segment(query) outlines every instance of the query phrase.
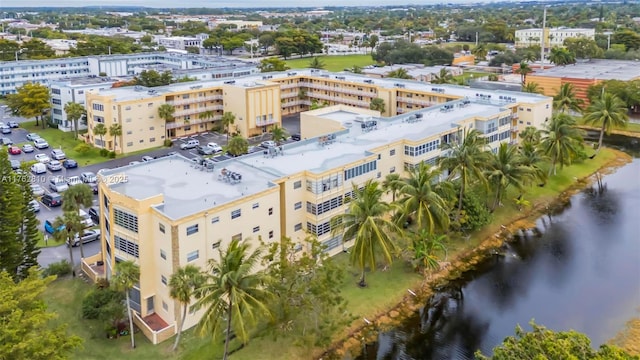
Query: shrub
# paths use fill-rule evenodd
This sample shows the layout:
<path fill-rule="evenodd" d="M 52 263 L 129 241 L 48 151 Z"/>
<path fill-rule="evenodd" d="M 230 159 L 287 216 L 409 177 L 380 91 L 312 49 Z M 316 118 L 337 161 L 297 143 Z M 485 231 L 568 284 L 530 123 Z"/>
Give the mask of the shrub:
<path fill-rule="evenodd" d="M 64 276 L 70 274 L 72 271 L 72 267 L 70 263 L 66 260 L 60 260 L 62 261 L 52 263 L 44 270 L 43 275 L 46 276 L 56 275 L 57 276 Z"/>
<path fill-rule="evenodd" d="M 89 145 L 85 143 L 80 143 L 74 147 L 74 151 L 81 155 L 87 155 L 92 149 L 93 148 Z"/>
<path fill-rule="evenodd" d="M 49 120 L 48 122 L 47 120 L 47 123 L 48 127 L 56 129 L 60 128 L 58 124 L 54 122 Z"/>
<path fill-rule="evenodd" d="M 95 287 L 100 290 L 103 289 L 108 289 L 110 286 L 109 280 L 105 278 L 99 278 L 96 282 Z"/>
<path fill-rule="evenodd" d="M 116 154 L 115 151 L 111 151 L 110 153 L 109 151 L 109 158 L 112 159 L 116 158 Z"/>
<path fill-rule="evenodd" d="M 461 231 L 470 232 L 478 229 L 490 222 L 492 216 L 490 210 L 481 196 L 477 191 L 466 191 L 463 197 L 463 209 L 458 223 L 452 223 L 452 229 Z M 452 213 L 454 217 L 457 211 L 455 208 Z"/>
<path fill-rule="evenodd" d="M 164 142 L 164 146 L 166 147 L 170 147 L 174 144 L 173 143 L 171 139 L 165 139 Z"/>
<path fill-rule="evenodd" d="M 115 291 L 110 288 L 106 288 L 102 289 L 94 289 L 87 293 L 82 302 L 82 317 L 86 319 L 97 319 L 103 317 L 103 311 L 109 308 L 112 302 L 121 303 L 123 296 L 120 292 Z"/>
<path fill-rule="evenodd" d="M 100 154 L 100 156 L 104 157 L 108 157 L 109 153 L 109 151 L 107 149 L 103 148 L 101 148 L 99 152 Z"/>

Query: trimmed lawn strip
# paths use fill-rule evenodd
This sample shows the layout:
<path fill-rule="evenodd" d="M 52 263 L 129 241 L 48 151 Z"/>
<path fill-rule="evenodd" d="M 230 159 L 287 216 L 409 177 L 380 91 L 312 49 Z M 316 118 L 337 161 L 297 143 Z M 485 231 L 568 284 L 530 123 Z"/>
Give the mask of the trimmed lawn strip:
<path fill-rule="evenodd" d="M 344 71 L 344 69 L 350 69 L 357 65 L 358 66 L 363 67 L 377 63 L 369 54 L 365 55 L 350 55 L 338 56 L 340 55 L 332 56 L 318 56 L 318 59 L 325 64 L 325 69 L 332 72 L 337 72 Z M 312 57 L 299 58 L 286 60 L 287 65 L 292 69 L 300 69 L 309 67 L 309 63 L 312 59 Z"/>
<path fill-rule="evenodd" d="M 638 123 L 628 122 L 626 127 L 615 127 L 612 132 L 613 133 L 618 132 L 623 133 L 627 132 L 630 133 L 640 133 L 640 123 Z M 600 131 L 600 127 L 591 125 L 585 125 L 583 120 L 581 119 L 583 118 L 578 118 L 577 121 L 582 127 L 588 128 L 592 130 Z M 633 136 L 638 137 L 638 134 L 634 134 L 636 135 L 630 135 Z"/>

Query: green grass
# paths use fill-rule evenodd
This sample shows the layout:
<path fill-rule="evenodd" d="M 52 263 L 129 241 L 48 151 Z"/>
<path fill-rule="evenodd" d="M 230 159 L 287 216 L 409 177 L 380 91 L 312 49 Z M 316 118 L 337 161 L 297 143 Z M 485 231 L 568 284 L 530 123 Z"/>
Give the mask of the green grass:
<path fill-rule="evenodd" d="M 614 128 L 614 130 L 625 131 L 635 133 L 640 133 L 640 123 L 636 123 L 628 122 L 626 127 L 618 127 Z M 577 123 L 584 125 L 584 123 L 581 118 L 579 118 Z M 597 129 L 600 129 L 596 126 L 590 125 L 585 125 L 588 126 L 593 127 Z"/>
<path fill-rule="evenodd" d="M 350 69 L 356 66 L 362 67 L 375 64 L 376 62 L 372 59 L 371 55 L 346 55 L 342 56 L 318 56 L 318 59 L 322 61 L 325 65 L 326 70 L 334 72 L 342 71 L 345 69 Z M 307 68 L 312 58 L 309 57 L 286 60 L 288 66 L 293 69 Z"/>

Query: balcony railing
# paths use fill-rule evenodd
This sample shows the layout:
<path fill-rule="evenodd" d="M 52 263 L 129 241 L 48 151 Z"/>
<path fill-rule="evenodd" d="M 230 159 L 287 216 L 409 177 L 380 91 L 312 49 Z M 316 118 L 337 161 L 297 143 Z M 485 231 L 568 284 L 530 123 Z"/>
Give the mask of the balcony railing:
<path fill-rule="evenodd" d="M 134 322 L 145 336 L 155 345 L 160 343 L 167 339 L 176 334 L 176 328 L 175 323 L 167 326 L 162 329 L 156 330 L 152 329 L 138 313 L 132 310 L 133 323 Z"/>
<path fill-rule="evenodd" d="M 203 119 L 198 119 L 188 120 L 188 123 L 185 123 L 184 120 L 178 120 L 170 122 L 167 122 L 165 126 L 166 129 L 173 129 L 182 127 L 187 126 L 195 125 L 214 121 L 222 119 L 222 115 L 216 115 L 211 118 Z"/>
<path fill-rule="evenodd" d="M 201 102 L 217 100 L 221 100 L 223 99 L 223 95 L 210 95 L 212 96 L 198 97 L 191 97 L 187 99 L 184 99 L 169 101 L 166 102 L 171 105 L 176 106 L 187 104 L 197 103 Z"/>
<path fill-rule="evenodd" d="M 105 266 L 102 262 L 102 256 L 101 252 L 89 257 L 81 259 L 81 267 L 82 271 L 86 274 L 88 278 L 95 282 L 99 279 L 105 278 Z"/>

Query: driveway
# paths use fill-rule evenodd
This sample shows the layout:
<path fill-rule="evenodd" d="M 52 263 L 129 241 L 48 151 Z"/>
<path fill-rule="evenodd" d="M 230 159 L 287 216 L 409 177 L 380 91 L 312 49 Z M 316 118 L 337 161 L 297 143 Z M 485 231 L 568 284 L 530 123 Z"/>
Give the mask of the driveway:
<path fill-rule="evenodd" d="M 56 247 L 43 248 L 38 258 L 38 262 L 42 268 L 48 267 L 51 263 L 58 262 L 62 260 L 66 260 L 69 261 L 69 252 L 66 245 L 61 245 Z M 85 258 L 96 254 L 100 251 L 100 241 L 93 241 L 93 242 L 84 244 L 83 247 Z M 74 262 L 76 267 L 80 265 L 80 248 L 77 247 L 72 248 L 74 258 Z"/>

